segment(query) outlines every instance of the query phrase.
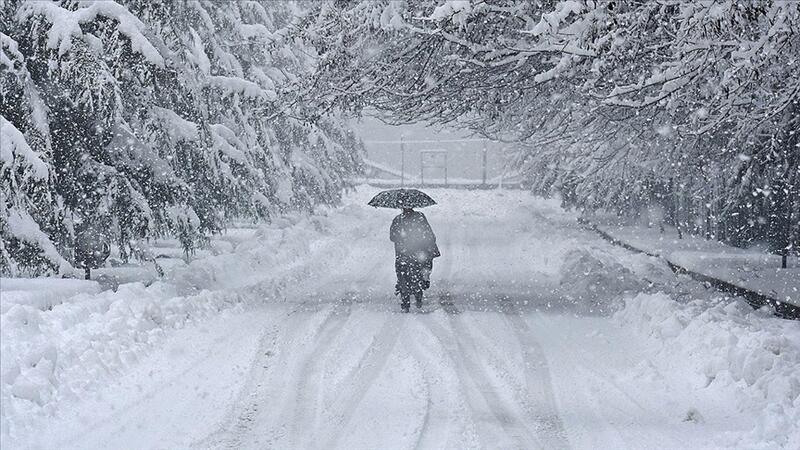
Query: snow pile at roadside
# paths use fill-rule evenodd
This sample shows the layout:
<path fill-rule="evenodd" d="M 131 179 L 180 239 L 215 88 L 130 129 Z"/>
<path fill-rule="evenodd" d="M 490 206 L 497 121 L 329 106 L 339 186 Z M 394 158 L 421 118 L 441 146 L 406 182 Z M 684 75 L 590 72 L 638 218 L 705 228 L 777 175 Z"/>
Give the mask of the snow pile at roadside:
<path fill-rule="evenodd" d="M 578 248 L 568 251 L 565 256 L 561 268 L 560 293 L 563 298 L 585 309 L 585 312 L 593 312 L 606 313 L 615 311 L 621 306 L 620 299 L 626 293 L 641 292 L 647 285 L 630 270 L 622 265 L 614 256 L 597 248 L 592 247 L 588 249 Z"/>
<path fill-rule="evenodd" d="M 679 238 L 676 228 L 666 227 L 664 232 L 660 232 L 658 228 L 633 225 L 615 225 L 598 225 L 598 229 L 611 236 L 636 248 L 662 257 L 672 263 L 687 269 L 770 297 L 787 303 L 800 304 L 800 258 L 789 256 L 787 269 L 781 269 L 781 257 L 754 246 L 747 249 L 733 247 L 717 241 L 706 239 L 700 236 L 686 235 Z"/>
<path fill-rule="evenodd" d="M 0 283 L 0 289 L 2 293 L 0 300 L 0 313 L 4 314 L 14 305 L 27 305 L 40 310 L 50 309 L 63 301 L 80 293 L 100 293 L 100 284 L 95 281 L 76 279 L 59 279 L 55 278 L 29 279 L 1 278 Z"/>
<path fill-rule="evenodd" d="M 14 435 L 22 435 L 25 428 L 55 412 L 60 402 L 76 398 L 91 392 L 131 366 L 167 333 L 201 318 L 276 296 L 329 259 L 325 248 L 328 218 L 321 216 L 298 216 L 276 221 L 259 229 L 254 239 L 238 246 L 232 253 L 204 258 L 175 269 L 164 281 L 147 286 L 141 283 L 123 284 L 117 292 L 108 291 L 97 293 L 94 288 L 78 293 L 68 290 L 56 299 L 51 289 L 45 301 L 6 302 L 5 286 L 2 314 L 0 318 L 0 400 L 3 406 L 0 416 L 0 432 L 4 442 L 14 442 Z M 33 286 L 52 280 L 24 280 Z M 308 257 L 314 250 L 316 258 Z"/>
<path fill-rule="evenodd" d="M 734 399 L 732 405 L 737 411 L 708 412 L 696 411 L 691 415 L 700 417 L 704 414 L 719 416 L 720 421 L 730 420 L 731 416 L 747 417 L 739 433 L 728 433 L 719 445 L 740 448 L 800 448 L 800 378 L 800 327 L 796 321 L 778 319 L 751 308 L 743 301 L 732 302 L 728 299 L 696 300 L 682 304 L 663 294 L 641 294 L 626 300 L 625 307 L 613 316 L 621 325 L 634 328 L 655 346 L 651 361 L 662 374 L 681 372 L 683 378 L 689 380 L 693 395 L 697 397 Z"/>
<path fill-rule="evenodd" d="M 97 295 L 80 294 L 61 304 L 45 311 L 26 305 L 13 305 L 0 319 L 2 327 L 2 377 L 3 425 L 10 416 L 23 416 L 37 409 L 47 410 L 50 403 L 65 397 L 75 396 L 103 381 L 108 375 L 136 361 L 140 352 L 167 329 L 180 327 L 193 318 L 226 309 L 239 300 L 207 291 L 190 297 L 174 296 L 173 288 L 163 283 L 146 288 L 141 282 L 122 285 L 117 292 L 107 291 Z"/>

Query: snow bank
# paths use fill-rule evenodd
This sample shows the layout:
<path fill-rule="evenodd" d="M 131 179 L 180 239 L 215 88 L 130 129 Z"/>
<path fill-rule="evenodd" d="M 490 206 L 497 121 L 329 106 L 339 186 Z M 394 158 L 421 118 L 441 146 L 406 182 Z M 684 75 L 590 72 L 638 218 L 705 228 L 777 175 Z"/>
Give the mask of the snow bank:
<path fill-rule="evenodd" d="M 80 293 L 87 293 L 92 294 L 100 292 L 100 285 L 95 281 L 67 278 L 63 279 L 53 278 L 26 279 L 12 278 L 1 278 L 0 283 L 0 291 L 2 295 L 0 299 L 0 313 L 6 313 L 13 305 L 26 305 L 41 310 L 47 310 Z"/>
<path fill-rule="evenodd" d="M 121 286 L 117 292 L 107 291 L 99 294 L 82 293 L 55 304 L 50 310 L 23 303 L 13 304 L 0 316 L 2 365 L 0 376 L 0 396 L 3 406 L 1 421 L 3 435 L 13 439 L 29 421 L 46 416 L 54 411 L 56 403 L 65 399 L 76 398 L 86 391 L 103 385 L 111 375 L 134 363 L 147 348 L 168 329 L 181 327 L 189 320 L 228 308 L 237 302 L 239 298 L 205 291 L 193 296 L 175 296 L 173 288 L 161 282 L 147 289 L 141 282 Z"/>
<path fill-rule="evenodd" d="M 729 299 L 697 300 L 680 304 L 664 293 L 648 294 L 641 293 L 627 300 L 624 307 L 613 316 L 620 325 L 633 328 L 654 345 L 650 361 L 661 374 L 679 374 L 690 381 L 690 388 L 697 397 L 734 399 L 734 407 L 739 411 L 722 411 L 719 415 L 721 421 L 728 421 L 732 415 L 748 416 L 748 425 L 742 427 L 741 432 L 726 434 L 719 446 L 755 449 L 779 448 L 792 449 L 800 448 L 800 382 L 800 328 L 796 322 L 774 318 L 760 311 L 755 311 L 742 300 L 731 303 Z M 709 418 L 713 411 L 696 411 L 689 415 Z"/>
<path fill-rule="evenodd" d="M 788 257 L 788 269 L 780 269 L 781 257 L 755 248 L 745 249 L 734 247 L 698 236 L 688 235 L 679 238 L 676 228 L 666 226 L 663 233 L 656 227 L 651 227 L 632 225 L 599 225 L 598 229 L 614 238 L 652 254 L 658 255 L 675 264 L 697 273 L 721 280 L 782 302 L 800 305 L 800 258 Z"/>
<path fill-rule="evenodd" d="M 4 443 L 25 442 L 25 437 L 35 434 L 40 425 L 68 403 L 98 389 L 132 366 L 171 330 L 184 327 L 189 323 L 227 311 L 237 311 L 267 299 L 281 298 L 286 290 L 299 285 L 313 271 L 323 271 L 322 265 L 336 259 L 336 245 L 326 251 L 327 236 L 331 234 L 327 209 L 314 216 L 291 215 L 259 228 L 251 240 L 226 242 L 233 252 L 210 256 L 172 269 L 163 281 L 146 286 L 140 282 L 121 285 L 117 291 L 98 292 L 97 283 L 72 280 L 3 280 L 3 308 L 0 317 L 0 352 L 2 359 L 0 374 L 0 400 L 3 406 L 0 416 L 0 434 Z M 345 217 L 346 224 L 359 221 L 359 217 Z M 337 214 L 353 215 L 353 211 L 343 210 Z"/>
<path fill-rule="evenodd" d="M 614 256 L 598 248 L 579 248 L 568 251 L 565 256 L 561 269 L 560 293 L 567 300 L 572 302 L 577 306 L 587 308 L 587 312 L 608 312 L 616 310 L 622 297 L 626 293 L 633 293 L 642 291 L 647 285 L 633 272 L 619 263 Z"/>

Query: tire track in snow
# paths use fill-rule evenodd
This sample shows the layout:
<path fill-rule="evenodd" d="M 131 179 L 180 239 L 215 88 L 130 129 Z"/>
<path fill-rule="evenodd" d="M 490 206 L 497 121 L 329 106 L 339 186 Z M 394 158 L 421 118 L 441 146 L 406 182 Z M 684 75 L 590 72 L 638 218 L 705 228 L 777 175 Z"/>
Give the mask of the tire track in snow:
<path fill-rule="evenodd" d="M 292 418 L 289 427 L 291 428 L 290 439 L 292 448 L 310 448 L 316 440 L 315 436 L 318 429 L 319 419 L 320 388 L 324 381 L 324 371 L 322 367 L 326 359 L 326 355 L 330 350 L 336 338 L 349 320 L 352 311 L 351 302 L 342 301 L 334 306 L 334 310 L 330 317 L 335 317 L 337 320 L 329 320 L 318 334 L 314 350 L 305 357 L 299 370 L 300 376 L 296 380 L 295 388 L 292 389 L 294 400 L 291 404 L 291 411 L 286 411 L 280 416 Z"/>
<path fill-rule="evenodd" d="M 238 396 L 227 415 L 228 418 L 219 429 L 194 444 L 192 448 L 236 448 L 241 444 L 235 437 L 248 433 L 258 412 L 258 404 L 256 396 L 261 386 L 258 380 L 265 379 L 264 375 L 267 371 L 268 360 L 271 353 L 268 349 L 274 347 L 278 334 L 278 326 L 276 325 L 269 329 L 265 328 L 260 337 L 255 359 L 248 372 L 247 381 Z"/>
<path fill-rule="evenodd" d="M 292 379 L 297 381 L 293 389 L 283 382 L 280 395 L 282 407 L 276 409 L 277 413 L 271 414 L 265 425 L 274 425 L 269 442 L 273 446 L 278 441 L 288 439 L 291 448 L 313 447 L 318 440 L 317 435 L 320 430 L 320 419 L 324 409 L 322 403 L 322 385 L 324 381 L 323 365 L 336 340 L 351 317 L 353 301 L 357 301 L 357 293 L 347 290 L 334 306 L 324 322 L 317 327 L 314 336 L 301 346 L 309 349 L 305 357 L 293 367 L 289 366 L 292 376 L 287 376 L 286 372 L 277 375 L 283 380 Z M 374 260 L 369 268 L 354 280 L 354 287 L 365 287 L 372 279 L 382 261 Z M 335 271 L 328 274 L 327 279 L 317 284 L 318 288 L 328 286 L 334 286 L 340 282 L 345 273 Z M 314 305 L 314 300 L 306 300 L 295 311 L 299 310 L 305 305 Z M 348 259 L 357 258 L 352 248 L 347 255 Z M 268 405 L 270 398 L 260 398 L 261 404 Z M 283 344 L 286 349 L 299 348 L 296 346 Z M 275 364 L 276 367 L 288 367 L 283 364 Z M 349 267 L 347 263 L 338 267 Z M 287 425 L 286 418 L 291 418 Z M 320 294 L 312 294 L 314 298 Z"/>
<path fill-rule="evenodd" d="M 497 294 L 493 297 L 495 305 L 517 341 L 522 354 L 523 379 L 519 380 L 491 351 L 483 352 L 490 361 L 491 367 L 501 374 L 501 379 L 505 380 L 514 395 L 513 399 L 520 407 L 528 422 L 536 424 L 535 431 L 538 439 L 549 449 L 563 449 L 570 448 L 563 422 L 559 415 L 547 360 L 543 350 L 523 317 L 523 313 L 520 309 L 521 298 L 511 298 L 506 295 Z M 532 211 L 530 217 L 543 233 L 553 229 L 557 224 L 537 211 Z M 499 279 L 502 267 L 495 266 L 490 268 L 489 279 L 494 280 Z"/>
<path fill-rule="evenodd" d="M 481 391 L 489 404 L 500 418 L 507 420 L 502 423 L 504 429 L 509 430 L 509 435 L 515 438 L 515 448 L 529 449 L 534 448 L 550 449 L 564 447 L 551 447 L 541 440 L 539 434 L 535 431 L 530 429 L 527 424 L 527 417 L 524 417 L 524 408 L 518 407 L 531 395 L 526 390 L 514 384 L 510 375 L 500 362 L 493 358 L 493 364 L 481 359 L 481 355 L 492 356 L 482 352 L 472 332 L 467 325 L 465 316 L 456 317 L 452 315 L 448 315 L 460 353 L 468 355 L 465 359 L 465 365 L 469 374 L 477 386 L 482 387 Z M 500 387 L 494 383 L 488 371 L 489 365 L 498 368 L 507 375 L 503 378 L 508 386 Z M 510 402 L 502 398 L 498 393 L 510 389 L 514 393 L 515 401 Z"/>
<path fill-rule="evenodd" d="M 548 449 L 561 449 L 570 448 L 562 421 L 558 413 L 549 370 L 545 354 L 533 335 L 528 325 L 524 320 L 516 304 L 509 302 L 509 307 L 504 316 L 512 329 L 522 350 L 524 373 L 524 385 L 513 386 L 517 400 L 531 421 L 537 424 L 537 434 Z M 535 398 L 531 393 L 536 393 Z"/>
<path fill-rule="evenodd" d="M 554 449 L 570 448 L 565 431 L 557 410 L 544 354 L 514 304 L 501 297 L 497 298 L 504 320 L 513 331 L 523 353 L 524 383 L 516 382 L 511 374 L 500 361 L 491 357 L 491 353 L 485 352 L 490 360 L 491 367 L 503 374 L 502 378 L 514 394 L 514 401 L 524 418 L 516 417 L 511 413 L 491 382 L 485 368 L 478 359 L 480 351 L 472 332 L 466 325 L 467 316 L 462 315 L 451 294 L 452 282 L 445 281 L 445 288 L 439 297 L 439 303 L 447 314 L 456 344 L 448 349 L 459 369 L 460 379 L 464 380 L 464 373 L 480 392 L 498 422 L 508 436 L 514 436 L 513 427 L 518 428 L 516 448 L 532 448 L 531 443 L 541 448 Z M 444 235 L 443 247 L 450 250 L 451 255 L 442 266 L 444 278 L 448 280 L 453 272 L 453 263 L 455 259 L 470 261 L 472 250 L 467 246 L 458 246 L 458 251 L 451 246 L 451 237 L 449 233 Z M 434 329 L 439 326 L 430 321 L 425 321 L 429 328 L 447 348 L 442 336 L 446 336 L 446 331 Z M 452 228 L 460 235 L 456 237 L 462 241 L 466 238 L 464 230 L 460 228 Z M 528 420 L 538 425 L 534 431 L 527 427 Z M 532 392 L 537 394 L 536 401 L 532 401 Z M 490 282 L 498 277 L 491 276 Z M 474 398 L 470 405 L 475 407 Z M 505 418 L 515 418 L 509 422 Z M 498 442 L 490 442 L 492 447 Z"/>
<path fill-rule="evenodd" d="M 417 433 L 417 437 L 414 448 L 440 448 L 447 447 L 444 445 L 430 445 L 432 444 L 423 445 L 424 439 L 429 435 L 430 425 L 433 407 L 432 404 L 432 389 L 429 380 L 427 378 L 423 378 L 426 398 L 425 410 L 422 417 L 422 422 Z"/>
<path fill-rule="evenodd" d="M 296 391 L 292 384 L 304 376 L 302 369 L 304 365 L 313 354 L 320 336 L 335 318 L 336 305 L 327 309 L 324 318 L 320 323 L 314 324 L 316 312 L 304 321 L 294 319 L 301 323 L 296 326 L 300 331 L 300 338 L 277 341 L 277 347 L 281 357 L 278 361 L 272 361 L 269 373 L 261 382 L 268 390 L 255 397 L 253 404 L 256 408 L 263 407 L 270 407 L 265 413 L 257 415 L 251 425 L 257 425 L 259 429 L 264 430 L 263 436 L 259 433 L 254 433 L 252 426 L 239 435 L 242 446 L 253 448 L 274 445 L 274 442 L 292 434 L 291 422 L 287 427 L 286 418 L 287 410 L 293 418 L 292 409 L 296 399 L 295 395 Z M 296 327 L 290 322 L 283 325 L 286 329 L 291 330 Z M 266 438 L 266 443 L 259 442 L 261 437 Z M 296 313 L 292 315 L 300 318 L 304 315 Z M 308 322 L 312 322 L 310 329 L 303 327 L 308 327 Z M 298 353 L 297 348 L 306 350 Z"/>
<path fill-rule="evenodd" d="M 519 406 L 527 421 L 534 424 L 537 437 L 547 449 L 565 449 L 570 447 L 564 427 L 557 408 L 548 365 L 544 352 L 523 318 L 523 313 L 519 307 L 522 298 L 513 298 L 497 293 L 493 298 L 495 306 L 506 324 L 508 329 L 512 331 L 521 351 L 523 366 L 522 381 L 509 370 L 505 364 L 494 357 L 492 351 L 484 352 L 492 367 L 508 385 L 514 394 L 513 399 Z M 540 214 L 533 216 L 534 220 L 539 219 L 539 226 L 553 224 Z M 491 267 L 490 280 L 498 279 L 501 267 Z"/>
<path fill-rule="evenodd" d="M 434 321 L 434 317 L 425 317 L 420 319 L 447 354 L 455 369 L 458 379 L 458 384 L 462 389 L 477 436 L 482 448 L 507 447 L 508 438 L 514 435 L 508 424 L 511 416 L 502 407 L 502 403 L 494 392 L 485 376 L 482 376 L 482 371 L 464 350 L 462 342 L 456 339 L 453 318 L 461 312 L 455 305 L 452 293 L 453 284 L 452 279 L 455 260 L 467 260 L 472 250 L 467 246 L 453 246 L 451 232 L 458 233 L 458 242 L 464 242 L 465 232 L 462 227 L 454 226 L 443 234 L 442 247 L 448 251 L 441 266 L 442 287 L 438 300 L 447 317 L 452 331 L 450 333 Z M 502 427 L 502 433 L 490 429 L 492 424 Z M 513 448 L 534 448 L 522 445 Z"/>
<path fill-rule="evenodd" d="M 316 309 L 326 303 L 317 303 L 318 294 L 311 294 L 312 299 L 301 302 L 292 310 L 287 313 L 287 320 L 280 324 L 282 335 L 262 344 L 258 354 L 260 358 L 254 364 L 248 387 L 241 395 L 242 399 L 238 404 L 239 413 L 233 416 L 232 424 L 220 433 L 227 436 L 224 440 L 218 438 L 212 447 L 243 448 L 281 447 L 302 448 L 314 447 L 325 435 L 319 436 L 321 419 L 324 414 L 322 388 L 325 381 L 323 367 L 339 335 L 346 326 L 352 313 L 353 302 L 358 300 L 355 292 L 348 291 L 331 307 L 320 310 Z M 371 280 L 381 261 L 375 261 L 370 268 L 355 280 L 355 286 L 364 286 Z M 320 287 L 337 282 L 342 274 L 331 274 L 331 278 L 316 285 Z M 279 358 L 271 358 L 272 352 L 274 348 Z"/>
<path fill-rule="evenodd" d="M 447 313 L 447 316 L 452 332 L 448 331 L 432 320 L 424 321 L 430 332 L 434 334 L 448 353 L 456 368 L 460 385 L 465 389 L 464 393 L 481 441 L 484 448 L 513 448 L 528 449 L 545 447 L 498 395 L 496 387 L 491 383 L 484 367 L 480 365 L 476 354 L 477 349 L 466 333 L 470 332 L 456 324 L 458 317 Z"/>
<path fill-rule="evenodd" d="M 344 431 L 347 427 L 359 405 L 362 401 L 370 387 L 386 365 L 389 358 L 403 329 L 406 328 L 407 316 L 401 316 L 401 321 L 395 321 L 396 315 L 387 313 L 386 318 L 381 328 L 374 336 L 370 345 L 363 354 L 357 365 L 353 368 L 345 379 L 350 380 L 337 393 L 327 408 L 333 413 L 326 418 L 327 428 L 321 437 L 328 443 L 321 448 L 335 448 Z"/>
<path fill-rule="evenodd" d="M 313 344 L 334 318 L 335 306 L 317 310 L 309 309 L 308 303 L 301 303 L 286 314 L 286 320 L 280 324 L 280 332 L 274 334 L 264 333 L 265 339 L 261 342 L 247 382 L 234 407 L 234 412 L 226 423 L 216 432 L 198 443 L 198 447 L 231 449 L 261 447 L 288 434 L 287 428 L 275 411 L 283 411 L 291 407 L 293 400 L 289 386 L 289 381 L 301 377 L 299 369 L 305 360 L 313 354 Z M 302 356 L 291 352 L 297 348 L 308 349 Z M 265 432 L 253 434 L 257 424 Z M 269 406 L 271 410 L 264 410 L 264 406 Z M 268 442 L 260 442 L 264 438 Z"/>
<path fill-rule="evenodd" d="M 626 441 L 623 433 L 619 426 L 612 421 L 607 420 L 606 416 L 596 395 L 591 392 L 590 384 L 585 381 L 576 386 L 576 390 L 585 393 L 584 397 L 586 401 L 582 404 L 585 410 L 584 414 L 591 413 L 597 425 L 594 433 L 602 438 L 605 443 L 613 442 L 614 448 L 636 448 Z M 589 371 L 582 362 L 578 359 L 571 358 L 571 369 L 578 374 L 575 379 L 591 380 L 596 382 L 603 377 L 596 378 L 593 372 Z M 539 326 L 542 331 L 548 334 L 557 334 L 558 330 L 552 328 L 550 321 L 546 320 L 546 315 L 537 312 Z M 559 344 L 558 341 L 554 341 L 554 346 L 562 348 L 559 349 L 567 355 L 569 351 L 568 346 Z"/>
<path fill-rule="evenodd" d="M 410 326 L 412 335 L 417 337 L 410 340 L 408 348 L 412 356 L 421 366 L 427 395 L 426 409 L 418 434 L 415 448 L 464 448 L 469 446 L 463 442 L 464 435 L 469 435 L 472 441 L 477 441 L 477 433 L 472 423 L 464 423 L 464 429 L 460 436 L 463 440 L 454 442 L 459 436 L 453 436 L 454 420 L 459 418 L 453 412 L 470 413 L 465 398 L 460 392 L 458 384 L 448 381 L 458 379 L 454 361 L 452 365 L 446 365 L 446 361 L 452 360 L 438 338 L 428 330 L 428 327 L 416 319 Z M 469 417 L 462 417 L 466 422 Z"/>

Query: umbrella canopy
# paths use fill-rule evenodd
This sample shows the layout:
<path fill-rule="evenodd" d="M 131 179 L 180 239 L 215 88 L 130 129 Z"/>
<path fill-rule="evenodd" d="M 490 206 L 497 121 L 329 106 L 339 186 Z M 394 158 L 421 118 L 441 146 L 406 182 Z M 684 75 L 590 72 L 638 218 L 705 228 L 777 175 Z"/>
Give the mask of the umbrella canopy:
<path fill-rule="evenodd" d="M 400 209 L 407 208 L 421 208 L 437 204 L 432 198 L 423 192 L 416 189 L 393 189 L 380 192 L 369 201 L 368 205 L 375 207 L 380 207 Z"/>

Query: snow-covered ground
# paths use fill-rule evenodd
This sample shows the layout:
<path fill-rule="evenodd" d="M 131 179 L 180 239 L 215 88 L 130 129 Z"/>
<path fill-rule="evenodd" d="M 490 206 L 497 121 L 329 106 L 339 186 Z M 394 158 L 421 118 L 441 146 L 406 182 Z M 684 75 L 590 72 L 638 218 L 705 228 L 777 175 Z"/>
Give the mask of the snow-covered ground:
<path fill-rule="evenodd" d="M 421 312 L 402 314 L 393 291 L 393 250 L 387 232 L 394 211 L 373 209 L 364 205 L 376 189 L 362 186 L 339 207 L 307 217 L 291 216 L 232 240 L 226 251 L 201 255 L 188 265 L 177 265 L 159 282 L 123 284 L 117 291 L 102 291 L 91 282 L 2 280 L 2 448 L 693 448 L 800 449 L 800 325 L 750 309 L 743 301 L 728 301 L 685 277 L 676 277 L 661 260 L 618 249 L 583 229 L 556 203 L 516 191 L 428 191 L 440 204 L 424 210 L 438 236 L 443 256 L 435 261 L 432 289 Z"/>
<path fill-rule="evenodd" d="M 783 302 L 800 306 L 800 258 L 791 255 L 787 260 L 787 268 L 781 268 L 781 256 L 767 253 L 760 248 L 743 249 L 730 246 L 723 243 L 687 234 L 679 237 L 677 229 L 665 225 L 663 233 L 656 227 L 650 227 L 635 225 L 600 225 L 599 229 L 611 236 L 636 248 L 665 258 L 671 262 L 691 271 L 715 278 Z"/>

